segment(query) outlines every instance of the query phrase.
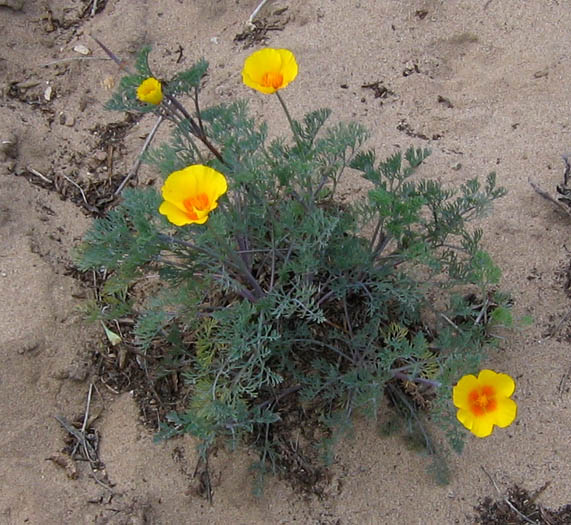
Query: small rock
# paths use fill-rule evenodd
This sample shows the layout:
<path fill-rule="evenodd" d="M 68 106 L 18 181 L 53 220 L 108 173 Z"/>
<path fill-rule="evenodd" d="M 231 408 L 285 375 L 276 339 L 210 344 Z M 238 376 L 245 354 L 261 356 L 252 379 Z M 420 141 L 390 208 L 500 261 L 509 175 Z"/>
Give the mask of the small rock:
<path fill-rule="evenodd" d="M 69 372 L 65 369 L 60 369 L 52 373 L 52 377 L 57 380 L 62 381 L 67 380 L 69 377 Z"/>
<path fill-rule="evenodd" d="M 28 89 L 35 87 L 41 83 L 37 80 L 28 80 L 26 81 L 19 82 L 15 85 L 19 90 L 23 90 Z"/>
<path fill-rule="evenodd" d="M 83 112 L 91 101 L 92 97 L 91 97 L 86 93 L 81 96 L 79 103 L 79 109 L 82 113 Z"/>
<path fill-rule="evenodd" d="M 113 76 L 107 76 L 102 80 L 102 84 L 105 89 L 109 91 L 113 90 L 115 86 L 115 80 Z"/>
<path fill-rule="evenodd" d="M 105 162 L 107 159 L 107 153 L 104 151 L 100 151 L 97 151 L 94 156 L 97 160 L 101 162 Z"/>
<path fill-rule="evenodd" d="M 12 9 L 16 11 L 19 11 L 23 9 L 24 4 L 24 0 L 0 0 L 0 6 L 4 6 Z"/>
<path fill-rule="evenodd" d="M 73 50 L 78 53 L 85 56 L 90 55 L 91 51 L 88 47 L 82 44 L 78 44 L 73 47 Z"/>
<path fill-rule="evenodd" d="M 49 102 L 52 98 L 53 93 L 53 89 L 52 86 L 48 85 L 44 91 L 44 99 Z"/>
<path fill-rule="evenodd" d="M 457 171 L 461 169 L 462 167 L 462 165 L 459 161 L 451 166 L 451 169 Z"/>
<path fill-rule="evenodd" d="M 451 101 L 447 98 L 440 95 L 438 95 L 437 99 L 438 103 L 442 104 L 443 105 L 448 108 L 452 108 L 454 107 Z"/>
<path fill-rule="evenodd" d="M 87 178 L 89 178 L 90 179 L 93 174 L 99 167 L 101 162 L 94 157 L 90 157 L 86 162 L 87 170 L 88 168 Z"/>
<path fill-rule="evenodd" d="M 10 160 L 3 163 L 3 167 L 6 172 L 10 173 L 14 172 L 16 165 L 16 161 L 14 160 Z"/>
<path fill-rule="evenodd" d="M 403 69 L 402 76 L 407 77 L 415 73 L 420 73 L 420 70 L 417 63 L 411 60 L 410 60 L 405 63 L 404 71 Z"/>
<path fill-rule="evenodd" d="M 15 159 L 18 154 L 18 137 L 12 132 L 8 131 L 8 132 L 0 134 L 0 160 L 8 158 Z"/>
<path fill-rule="evenodd" d="M 29 353 L 39 349 L 43 344 L 43 340 L 40 338 L 31 337 L 24 340 L 17 352 L 21 355 Z"/>
<path fill-rule="evenodd" d="M 66 118 L 65 125 L 68 127 L 72 127 L 75 125 L 76 121 L 75 117 L 73 116 L 69 116 L 67 117 Z"/>

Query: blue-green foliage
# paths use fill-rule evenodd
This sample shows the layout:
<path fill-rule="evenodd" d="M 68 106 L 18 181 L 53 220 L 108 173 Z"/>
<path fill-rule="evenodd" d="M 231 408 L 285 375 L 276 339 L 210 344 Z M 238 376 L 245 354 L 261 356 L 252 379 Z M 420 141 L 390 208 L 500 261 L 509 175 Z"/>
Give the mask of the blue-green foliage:
<path fill-rule="evenodd" d="M 358 412 L 377 417 L 386 388 L 398 389 L 401 381 L 428 386 L 424 394 L 440 415 L 441 424 L 450 426 L 449 389 L 462 373 L 475 370 L 490 339 L 486 328 L 487 312 L 497 306 L 491 288 L 497 284 L 501 273 L 481 246 L 482 231 L 468 229 L 468 223 L 487 212 L 492 201 L 504 194 L 490 174 L 483 188 L 475 178 L 456 189 L 444 189 L 440 183 L 420 178 L 418 172 L 430 151 L 412 148 L 378 161 L 374 151 L 362 149 L 369 133 L 357 123 L 326 125 L 331 110 L 318 110 L 293 123 L 293 136 L 268 139 L 267 126 L 250 118 L 245 101 L 199 110 L 195 100 L 193 118 L 220 155 L 210 156 L 190 120 L 176 116 L 170 141 L 151 152 L 147 158 L 164 175 L 202 160 L 227 176 L 229 189 L 205 224 L 174 228 L 157 211 L 161 198 L 155 189 L 125 190 L 122 203 L 105 218 L 96 221 L 85 238 L 78 266 L 83 270 L 105 268 L 111 275 L 107 293 L 128 289 L 134 280 L 150 273 L 161 276 L 158 291 L 144 309 L 133 312 L 137 320 L 135 332 L 142 352 L 157 344 L 180 358 L 183 376 L 191 391 L 187 410 L 169 416 L 160 436 L 190 433 L 201 440 L 204 455 L 217 439 L 226 437 L 232 446 L 256 434 L 262 461 L 255 466 L 261 476 L 266 466 L 280 464 L 269 430 L 280 420 L 280 398 L 288 396 L 312 405 L 314 415 L 331 428 L 324 451 L 349 429 L 352 416 Z M 126 77 L 109 107 L 141 111 L 149 109 L 132 100 L 137 81 L 149 74 L 146 50 L 137 64 L 138 76 Z M 165 84 L 171 95 L 189 94 L 195 99 L 207 64 L 202 61 Z M 337 184 L 348 170 L 362 177 L 367 196 L 341 204 L 337 198 Z M 413 400 L 402 414 L 422 424 Z M 440 456 L 435 456 L 433 468 L 443 473 Z M 507 318 L 505 306 L 501 306 L 496 318 Z M 457 435 L 451 431 L 452 442 L 459 447 Z"/>

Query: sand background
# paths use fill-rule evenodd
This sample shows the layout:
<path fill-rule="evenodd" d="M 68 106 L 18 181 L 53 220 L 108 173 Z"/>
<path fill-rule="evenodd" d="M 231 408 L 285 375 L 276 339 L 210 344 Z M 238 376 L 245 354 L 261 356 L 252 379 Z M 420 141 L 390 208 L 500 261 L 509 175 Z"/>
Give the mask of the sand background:
<path fill-rule="evenodd" d="M 156 119 L 148 115 L 117 140 L 102 141 L 101 130 L 124 121 L 124 115 L 102 109 L 121 73 L 101 52 L 89 35 L 97 36 L 118 55 L 129 59 L 142 44 L 152 44 L 152 67 L 164 78 L 204 55 L 211 64 L 202 104 L 246 98 L 254 114 L 268 120 L 275 134 L 286 125 L 276 99 L 253 92 L 240 83 L 242 60 L 253 50 L 233 41 L 258 3 L 253 0 L 99 0 L 99 10 L 91 16 L 91 0 L 0 1 L 0 237 L 0 421 L 0 524 L 112 523 L 283 524 L 469 524 L 479 499 L 498 495 L 481 467 L 491 474 L 502 491 L 516 483 L 533 492 L 549 482 L 539 499 L 548 508 L 570 503 L 571 449 L 569 250 L 570 218 L 535 193 L 528 183 L 529 177 L 551 193 L 563 178 L 562 154 L 571 152 L 571 6 L 567 0 L 453 0 L 282 0 L 269 2 L 260 15 L 283 29 L 267 32 L 269 46 L 290 48 L 298 58 L 301 74 L 283 93 L 295 118 L 317 107 L 331 107 L 334 120 L 357 120 L 371 130 L 370 146 L 387 155 L 411 145 L 433 149 L 420 174 L 454 186 L 494 170 L 509 193 L 483 223 L 486 246 L 504 272 L 503 287 L 514 295 L 516 316 L 532 315 L 533 326 L 509 332 L 487 364 L 517 378 L 518 422 L 482 441 L 469 436 L 464 454 L 450 457 L 452 483 L 440 488 L 426 472 L 427 458 L 405 448 L 399 438 L 380 438 L 373 422 L 358 422 L 353 438 L 339 445 L 327 488 L 321 498 L 298 493 L 285 480 L 269 479 L 263 500 L 250 495 L 249 454 L 218 452 L 211 463 L 215 494 L 212 507 L 196 493 L 194 442 L 188 437 L 154 445 L 131 393 L 113 394 L 92 375 L 93 356 L 105 350 L 101 328 L 85 322 L 78 310 L 91 291 L 70 274 L 71 254 L 91 220 L 79 204 L 83 200 L 75 184 L 87 189 L 127 173 Z M 60 414 L 70 419 L 83 414 L 90 381 L 96 384 L 91 413 L 99 412 L 100 455 L 113 493 L 94 481 L 86 465 L 79 465 L 77 480 L 47 458 L 60 454 L 66 434 L 53 416 Z M 348 199 L 365 195 L 366 188 L 356 177 L 342 187 Z M 391 93 L 379 98 L 366 85 L 380 81 Z M 139 173 L 140 185 L 159 177 L 146 165 Z M 90 48 L 89 60 L 73 48 L 80 45 Z"/>

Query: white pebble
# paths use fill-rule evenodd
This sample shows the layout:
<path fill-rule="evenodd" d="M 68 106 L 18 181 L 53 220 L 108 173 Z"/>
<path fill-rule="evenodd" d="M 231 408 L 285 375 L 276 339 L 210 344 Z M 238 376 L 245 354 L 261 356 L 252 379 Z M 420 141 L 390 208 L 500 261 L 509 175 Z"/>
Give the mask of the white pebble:
<path fill-rule="evenodd" d="M 73 50 L 78 53 L 82 55 L 89 55 L 91 52 L 91 50 L 87 47 L 84 45 L 80 44 L 73 46 Z"/>

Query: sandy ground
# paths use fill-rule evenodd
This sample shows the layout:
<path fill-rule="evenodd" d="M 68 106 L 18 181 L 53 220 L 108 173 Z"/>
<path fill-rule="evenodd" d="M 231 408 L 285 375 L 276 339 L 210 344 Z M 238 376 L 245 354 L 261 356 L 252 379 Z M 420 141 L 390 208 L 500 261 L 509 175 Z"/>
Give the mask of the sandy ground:
<path fill-rule="evenodd" d="M 514 294 L 516 315 L 533 315 L 532 327 L 511 332 L 489 359 L 489 365 L 517 378 L 518 421 L 484 441 L 469 436 L 464 454 L 450 457 L 453 481 L 446 487 L 437 486 L 426 473 L 427 458 L 407 450 L 397 438 L 380 438 L 373 423 L 358 422 L 354 437 L 339 446 L 329 485 L 322 499 L 298 494 L 283 480 L 269 480 L 263 500 L 250 495 L 247 453 L 217 453 L 211 465 L 215 487 L 213 507 L 196 494 L 194 443 L 188 438 L 153 445 L 151 433 L 140 424 L 137 406 L 129 392 L 115 396 L 100 383 L 93 396 L 92 413 L 102 413 L 93 425 L 100 435 L 100 455 L 111 491 L 94 481 L 87 465 L 77 465 L 77 475 L 47 459 L 59 457 L 66 434 L 54 416 L 72 419 L 83 414 L 90 382 L 89 363 L 95 352 L 106 351 L 99 327 L 85 323 L 78 311 L 89 291 L 69 274 L 71 253 L 91 219 L 61 193 L 82 201 L 74 183 L 86 188 L 126 174 L 155 119 L 147 117 L 114 144 L 99 144 L 102 128 L 125 119 L 121 114 L 106 112 L 102 106 L 120 75 L 112 62 L 85 58 L 73 48 L 87 45 L 93 57 L 104 57 L 89 35 L 96 35 L 121 57 L 128 57 L 144 43 L 153 44 L 152 64 L 163 78 L 205 55 L 211 65 L 203 103 L 248 98 L 255 114 L 268 119 L 274 133 L 286 126 L 276 99 L 250 91 L 239 81 L 242 62 L 251 51 L 233 41 L 258 3 L 254 0 L 99 0 L 101 10 L 91 16 L 91 0 L 7 1 L 0 3 L 0 242 L 0 352 L 3 365 L 0 370 L 0 524 L 154 523 L 159 524 L 437 524 L 472 523 L 473 508 L 483 496 L 498 496 L 482 467 L 494 477 L 501 491 L 515 483 L 533 491 L 548 483 L 539 500 L 549 508 L 571 503 L 571 405 L 570 302 L 566 291 L 571 220 L 530 189 L 529 177 L 551 192 L 563 177 L 562 154 L 571 152 L 571 9 L 568 0 L 453 0 L 287 0 L 270 2 L 261 14 L 266 16 L 288 7 L 275 17 L 284 29 L 267 33 L 269 46 L 291 48 L 300 62 L 299 78 L 283 92 L 295 117 L 324 105 L 333 109 L 335 119 L 356 119 L 372 131 L 370 145 L 386 155 L 412 144 L 434 150 L 421 174 L 454 185 L 495 170 L 509 193 L 485 222 L 485 244 L 504 271 L 503 287 Z M 365 190 L 357 178 L 346 184 L 347 195 L 357 199 Z M 391 92 L 384 99 L 363 86 L 381 81 Z M 149 182 L 157 176 L 144 166 L 138 182 Z"/>

